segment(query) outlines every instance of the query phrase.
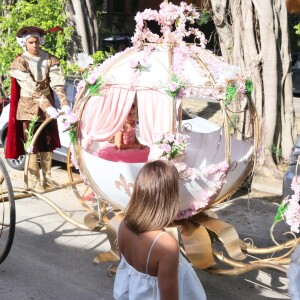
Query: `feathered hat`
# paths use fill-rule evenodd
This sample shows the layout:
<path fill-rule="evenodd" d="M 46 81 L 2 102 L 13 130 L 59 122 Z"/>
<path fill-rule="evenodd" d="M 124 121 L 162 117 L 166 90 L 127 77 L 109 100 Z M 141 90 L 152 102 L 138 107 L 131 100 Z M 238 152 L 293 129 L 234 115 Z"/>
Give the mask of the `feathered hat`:
<path fill-rule="evenodd" d="M 35 37 L 39 38 L 41 46 L 45 44 L 45 41 L 44 36 L 49 33 L 54 32 L 63 31 L 63 29 L 62 28 L 58 26 L 45 30 L 39 27 L 35 26 L 25 26 L 18 31 L 16 36 L 17 42 L 25 51 L 26 49 L 26 40 L 30 37 Z"/>

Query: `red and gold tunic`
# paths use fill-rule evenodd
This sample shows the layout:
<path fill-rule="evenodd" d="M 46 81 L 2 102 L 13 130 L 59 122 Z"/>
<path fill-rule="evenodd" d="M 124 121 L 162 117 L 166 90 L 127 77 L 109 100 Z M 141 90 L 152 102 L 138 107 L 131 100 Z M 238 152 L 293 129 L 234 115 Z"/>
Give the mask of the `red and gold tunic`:
<path fill-rule="evenodd" d="M 28 126 L 30 122 L 34 117 L 39 116 L 39 122 L 44 121 L 47 116 L 45 110 L 51 106 L 55 106 L 52 89 L 54 90 L 62 106 L 69 104 L 65 90 L 65 82 L 62 70 L 58 59 L 44 51 L 40 50 L 39 55 L 35 56 L 26 51 L 17 57 L 11 65 L 10 74 L 12 78 L 12 82 L 10 116 L 8 131 L 6 153 L 6 158 L 16 158 L 24 152 L 23 142 L 27 140 L 24 131 Z M 40 135 L 34 149 L 34 153 L 52 151 L 60 145 L 57 127 L 57 122 L 53 121 L 48 124 Z"/>

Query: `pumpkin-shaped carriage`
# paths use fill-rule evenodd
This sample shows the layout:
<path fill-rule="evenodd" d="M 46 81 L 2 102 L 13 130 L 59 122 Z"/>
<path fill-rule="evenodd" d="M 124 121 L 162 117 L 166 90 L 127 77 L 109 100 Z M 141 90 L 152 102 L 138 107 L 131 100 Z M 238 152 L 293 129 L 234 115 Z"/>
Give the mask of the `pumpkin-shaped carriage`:
<path fill-rule="evenodd" d="M 118 251 L 114 243 L 118 223 L 129 200 L 137 173 L 148 160 L 159 159 L 168 159 L 174 163 L 180 173 L 180 205 L 178 214 L 169 230 L 175 234 L 192 263 L 198 268 L 207 269 L 216 264 L 215 258 L 220 260 L 235 269 L 213 271 L 225 274 L 235 274 L 266 267 L 286 271 L 281 265 L 287 263 L 285 257 L 263 260 L 256 260 L 245 263 L 236 261 L 245 259 L 247 253 L 254 254 L 269 254 L 284 247 L 280 245 L 264 249 L 259 249 L 241 242 L 234 227 L 218 219 L 216 214 L 210 208 L 228 199 L 246 182 L 250 183 L 255 163 L 258 140 L 258 120 L 251 98 L 252 84 L 250 79 L 235 66 L 230 65 L 210 51 L 205 49 L 205 37 L 199 30 L 185 26 L 194 22 L 200 16 L 194 7 L 183 2 L 178 6 L 163 2 L 160 11 L 147 10 L 136 17 L 137 25 L 132 47 L 109 58 L 104 63 L 86 71 L 83 75 L 83 79 L 77 84 L 78 92 L 72 115 L 66 117 L 72 137 L 68 159 L 68 174 L 75 193 L 88 212 L 85 219 L 85 226 L 93 230 L 106 226 L 108 237 L 111 243 L 111 252 L 97 255 L 95 261 L 118 259 Z M 143 149 L 117 150 L 111 140 L 122 127 L 133 104 L 135 104 L 137 119 L 136 131 L 139 142 L 147 147 Z M 188 98 L 197 101 L 211 101 L 219 104 L 222 115 L 222 123 L 218 124 L 199 117 L 183 119 L 183 105 Z M 0 165 L 4 174 L 2 182 L 7 184 L 2 197 L 3 211 L 8 209 L 7 201 L 11 206 L 9 212 L 14 211 L 13 192 L 5 167 Z M 11 247 L 14 228 L 8 224 L 14 222 L 14 215 L 10 214 L 10 220 L 1 222 L 3 228 L 8 228 L 2 258 L 3 262 Z M 228 259 L 213 249 L 213 236 L 222 242 L 228 254 Z M 147 21 L 156 21 L 161 27 L 162 36 L 152 33 L 145 25 Z M 78 167 L 85 187 L 78 187 L 72 171 L 73 166 Z M 95 211 L 83 201 L 89 197 L 97 199 L 98 206 Z M 192 44 L 183 41 L 191 36 L 196 38 Z M 294 244 L 294 240 L 284 245 L 292 248 Z"/>

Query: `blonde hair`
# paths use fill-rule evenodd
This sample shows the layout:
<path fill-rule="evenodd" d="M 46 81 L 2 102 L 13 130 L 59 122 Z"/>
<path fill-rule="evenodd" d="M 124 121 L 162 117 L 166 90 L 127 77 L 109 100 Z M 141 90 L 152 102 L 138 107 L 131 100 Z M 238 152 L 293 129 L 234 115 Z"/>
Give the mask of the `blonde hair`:
<path fill-rule="evenodd" d="M 127 227 L 134 232 L 138 234 L 148 231 L 161 229 L 171 223 L 174 219 L 178 212 L 179 192 L 179 176 L 176 167 L 167 161 L 157 160 L 146 163 L 140 171 L 136 179 L 132 197 L 125 211 L 125 215 L 124 220 Z"/>

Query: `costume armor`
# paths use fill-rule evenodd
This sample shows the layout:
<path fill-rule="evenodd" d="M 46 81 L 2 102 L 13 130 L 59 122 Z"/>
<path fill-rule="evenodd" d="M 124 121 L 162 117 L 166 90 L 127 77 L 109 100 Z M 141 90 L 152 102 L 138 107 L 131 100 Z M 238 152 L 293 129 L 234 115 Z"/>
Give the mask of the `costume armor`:
<path fill-rule="evenodd" d="M 26 51 L 16 57 L 11 65 L 10 72 L 12 79 L 10 117 L 7 140 L 6 154 L 6 158 L 16 158 L 25 153 L 22 143 L 27 141 L 27 131 L 31 121 L 38 116 L 38 124 L 35 131 L 47 117 L 51 117 L 56 118 L 55 114 L 51 116 L 46 113 L 52 110 L 58 115 L 53 95 L 53 91 L 55 92 L 63 109 L 69 105 L 65 90 L 65 82 L 62 70 L 58 59 L 52 55 L 40 49 L 36 53 L 30 49 L 26 49 L 26 41 L 31 37 L 37 38 L 40 44 L 44 41 L 43 36 L 48 32 L 56 31 L 62 29 L 57 27 L 53 30 L 45 31 L 37 27 L 28 26 L 21 29 L 17 35 L 17 40 L 20 46 Z M 56 119 L 47 124 L 39 136 L 33 148 L 33 153 L 29 153 L 28 167 L 29 177 L 29 188 L 37 192 L 42 192 L 51 185 L 51 169 L 52 151 L 60 146 L 57 124 Z M 43 178 L 41 185 L 39 162 L 42 170 Z M 27 44 L 30 45 L 36 41 L 32 40 Z"/>

